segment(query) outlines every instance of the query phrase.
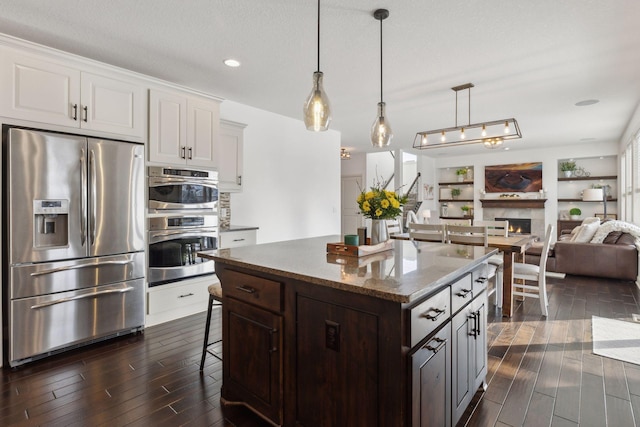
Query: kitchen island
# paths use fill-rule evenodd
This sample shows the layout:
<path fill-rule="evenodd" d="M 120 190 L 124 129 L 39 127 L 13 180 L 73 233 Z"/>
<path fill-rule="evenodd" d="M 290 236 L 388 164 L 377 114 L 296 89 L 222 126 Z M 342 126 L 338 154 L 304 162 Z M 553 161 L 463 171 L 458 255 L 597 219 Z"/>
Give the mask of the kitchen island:
<path fill-rule="evenodd" d="M 247 406 L 274 425 L 386 425 L 455 425 L 486 376 L 486 261 L 496 250 L 473 246 L 395 241 L 391 250 L 360 257 L 327 253 L 327 243 L 340 242 L 338 235 L 203 252 L 198 255 L 214 260 L 223 291 L 223 383 L 221 399 L 225 405 L 239 404 Z"/>

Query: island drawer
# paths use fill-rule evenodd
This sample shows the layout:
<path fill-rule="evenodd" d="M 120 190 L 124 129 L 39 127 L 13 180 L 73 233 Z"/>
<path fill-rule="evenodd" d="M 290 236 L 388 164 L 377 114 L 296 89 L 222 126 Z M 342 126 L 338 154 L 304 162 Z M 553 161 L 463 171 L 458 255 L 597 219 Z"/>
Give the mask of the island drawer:
<path fill-rule="evenodd" d="M 223 295 L 226 297 L 230 297 L 267 309 L 278 312 L 282 312 L 282 283 L 260 277 L 225 269 L 222 273 Z"/>
<path fill-rule="evenodd" d="M 488 270 L 489 266 L 485 263 L 478 268 L 471 272 L 471 276 L 473 288 L 473 296 L 474 298 L 487 288 L 489 279 L 488 278 L 489 271 Z"/>
<path fill-rule="evenodd" d="M 467 274 L 459 280 L 451 284 L 451 309 L 452 313 L 456 313 L 458 311 L 473 299 L 473 293 L 472 274 Z"/>
<path fill-rule="evenodd" d="M 450 293 L 450 286 L 447 287 L 413 308 L 409 309 L 410 325 L 410 347 L 414 347 L 417 344 L 424 338 L 436 330 L 439 326 L 448 321 L 451 314 Z"/>

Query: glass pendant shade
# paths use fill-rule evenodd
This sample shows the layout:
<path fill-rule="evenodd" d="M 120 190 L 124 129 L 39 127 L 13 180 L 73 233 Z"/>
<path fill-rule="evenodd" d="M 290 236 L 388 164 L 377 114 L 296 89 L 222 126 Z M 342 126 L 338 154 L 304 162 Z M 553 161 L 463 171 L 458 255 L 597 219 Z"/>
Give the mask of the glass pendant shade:
<path fill-rule="evenodd" d="M 315 71 L 313 77 L 313 88 L 305 102 L 303 110 L 304 116 L 304 122 L 307 129 L 311 131 L 326 131 L 329 127 L 331 119 L 331 112 L 329 100 L 323 88 L 323 72 Z"/>
<path fill-rule="evenodd" d="M 378 114 L 376 119 L 373 124 L 371 132 L 371 141 L 374 147 L 385 147 L 390 145 L 391 140 L 393 136 L 392 130 L 389 123 L 386 119 L 385 110 L 385 103 L 381 101 L 378 105 Z"/>

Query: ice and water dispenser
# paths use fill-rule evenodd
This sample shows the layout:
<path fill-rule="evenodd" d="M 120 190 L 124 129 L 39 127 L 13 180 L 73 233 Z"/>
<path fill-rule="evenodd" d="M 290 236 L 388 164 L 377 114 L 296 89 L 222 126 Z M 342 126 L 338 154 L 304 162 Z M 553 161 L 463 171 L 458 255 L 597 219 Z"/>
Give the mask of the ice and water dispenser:
<path fill-rule="evenodd" d="M 34 248 L 46 248 L 64 246 L 68 246 L 68 224 L 69 204 L 68 200 L 33 200 L 34 230 Z"/>

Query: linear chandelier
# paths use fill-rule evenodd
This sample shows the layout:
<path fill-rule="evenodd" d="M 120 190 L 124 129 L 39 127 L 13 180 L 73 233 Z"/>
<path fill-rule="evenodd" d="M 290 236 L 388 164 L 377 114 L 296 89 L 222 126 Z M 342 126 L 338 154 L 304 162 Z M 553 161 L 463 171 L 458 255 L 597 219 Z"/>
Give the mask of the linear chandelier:
<path fill-rule="evenodd" d="M 425 149 L 447 147 L 478 143 L 483 143 L 485 147 L 491 149 L 500 147 L 505 140 L 517 139 L 522 137 L 521 131 L 515 118 L 511 118 L 499 120 L 471 124 L 470 115 L 471 108 L 470 93 L 470 89 L 475 86 L 471 83 L 464 84 L 450 88 L 456 92 L 456 103 L 455 126 L 453 127 L 417 132 L 412 148 Z M 468 121 L 467 125 L 458 126 L 458 92 L 462 90 L 468 90 Z"/>

